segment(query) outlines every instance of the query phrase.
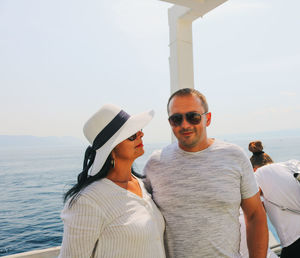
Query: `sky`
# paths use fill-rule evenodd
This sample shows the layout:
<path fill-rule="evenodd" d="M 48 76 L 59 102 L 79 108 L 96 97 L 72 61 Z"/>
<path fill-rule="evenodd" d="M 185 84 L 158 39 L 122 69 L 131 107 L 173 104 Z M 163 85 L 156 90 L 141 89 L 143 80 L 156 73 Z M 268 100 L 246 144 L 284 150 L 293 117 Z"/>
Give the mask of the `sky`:
<path fill-rule="evenodd" d="M 154 119 L 145 129 L 144 142 L 168 142 L 172 138 L 167 120 L 166 105 L 170 93 L 168 8 L 173 5 L 157 0 L 11 0 L 0 0 L 0 135 L 73 136 L 83 139 L 82 127 L 86 120 L 104 104 L 111 103 L 118 105 L 132 115 L 153 108 L 156 114 Z M 299 1 L 259 0 L 229 0 L 211 12 L 193 22 L 193 33 L 195 88 L 206 96 L 212 116 L 212 123 L 208 129 L 208 135 L 213 137 L 225 134 L 256 133 L 300 128 L 300 34 Z"/>

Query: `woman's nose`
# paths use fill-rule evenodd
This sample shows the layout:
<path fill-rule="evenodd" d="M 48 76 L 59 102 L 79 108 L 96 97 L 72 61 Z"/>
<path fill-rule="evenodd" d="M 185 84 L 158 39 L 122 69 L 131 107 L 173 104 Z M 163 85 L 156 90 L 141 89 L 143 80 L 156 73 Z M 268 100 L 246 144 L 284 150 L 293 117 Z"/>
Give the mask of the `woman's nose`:
<path fill-rule="evenodd" d="M 144 134 L 141 129 L 140 131 L 138 131 L 137 135 L 139 135 L 137 136 L 141 138 L 145 135 Z"/>

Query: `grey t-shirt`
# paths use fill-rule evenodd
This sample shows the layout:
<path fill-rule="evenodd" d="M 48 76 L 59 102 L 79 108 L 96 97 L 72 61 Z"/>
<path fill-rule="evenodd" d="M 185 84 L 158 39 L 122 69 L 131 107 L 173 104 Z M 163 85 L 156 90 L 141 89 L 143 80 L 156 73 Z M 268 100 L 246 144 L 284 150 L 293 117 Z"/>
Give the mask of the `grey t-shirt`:
<path fill-rule="evenodd" d="M 145 182 L 147 187 L 152 190 L 153 199 L 160 209 L 166 221 L 166 233 L 165 237 L 167 256 L 172 257 L 239 257 L 240 230 L 239 217 L 239 211 L 241 200 L 254 196 L 258 191 L 252 167 L 244 151 L 238 146 L 215 139 L 213 144 L 206 149 L 198 152 L 186 152 L 179 148 L 177 143 L 172 144 L 159 151 L 155 151 L 150 158 L 145 167 L 146 178 Z"/>

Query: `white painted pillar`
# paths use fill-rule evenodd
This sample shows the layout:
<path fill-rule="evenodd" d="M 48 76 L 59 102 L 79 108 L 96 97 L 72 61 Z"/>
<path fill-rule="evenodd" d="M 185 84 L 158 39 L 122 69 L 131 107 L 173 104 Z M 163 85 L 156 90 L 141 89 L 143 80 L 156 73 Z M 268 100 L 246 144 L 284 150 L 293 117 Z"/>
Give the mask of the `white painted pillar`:
<path fill-rule="evenodd" d="M 194 89 L 194 80 L 193 57 L 192 28 L 192 22 L 228 0 L 160 0 L 176 4 L 170 8 L 168 14 L 169 18 L 170 52 L 169 62 L 170 72 L 170 82 L 171 94 L 179 89 L 189 87 Z"/>
<path fill-rule="evenodd" d="M 175 5 L 169 9 L 169 28 L 170 26 L 169 34 L 170 44 L 169 42 L 170 52 L 169 62 L 170 72 L 170 80 L 171 94 L 181 88 L 194 88 L 193 56 L 192 28 L 192 22 L 181 17 L 190 9 L 185 7 Z"/>

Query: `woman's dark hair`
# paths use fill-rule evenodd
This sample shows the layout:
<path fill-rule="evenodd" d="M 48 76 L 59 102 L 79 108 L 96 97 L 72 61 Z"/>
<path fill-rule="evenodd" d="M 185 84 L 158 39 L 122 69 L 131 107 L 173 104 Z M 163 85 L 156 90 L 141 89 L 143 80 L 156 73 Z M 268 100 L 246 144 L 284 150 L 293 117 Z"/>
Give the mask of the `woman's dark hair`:
<path fill-rule="evenodd" d="M 84 164 L 84 168 L 81 173 L 77 176 L 77 183 L 70 189 L 64 194 L 64 202 L 65 202 L 69 199 L 70 199 L 69 208 L 74 203 L 79 196 L 81 191 L 89 185 L 96 181 L 100 180 L 106 177 L 109 171 L 112 166 L 112 158 L 111 153 L 106 160 L 103 166 L 99 172 L 93 176 L 88 176 L 88 172 L 93 162 L 93 160 L 88 164 Z M 139 174 L 134 171 L 133 166 L 131 169 L 131 173 L 135 176 L 139 178 L 143 178 L 145 177 Z"/>
<path fill-rule="evenodd" d="M 250 159 L 251 163 L 253 168 L 258 167 L 260 167 L 268 164 L 273 163 L 273 161 L 270 156 L 263 151 L 263 146 L 261 141 L 252 141 L 254 142 L 250 142 L 248 147 L 249 151 L 253 153 L 252 157 Z"/>

